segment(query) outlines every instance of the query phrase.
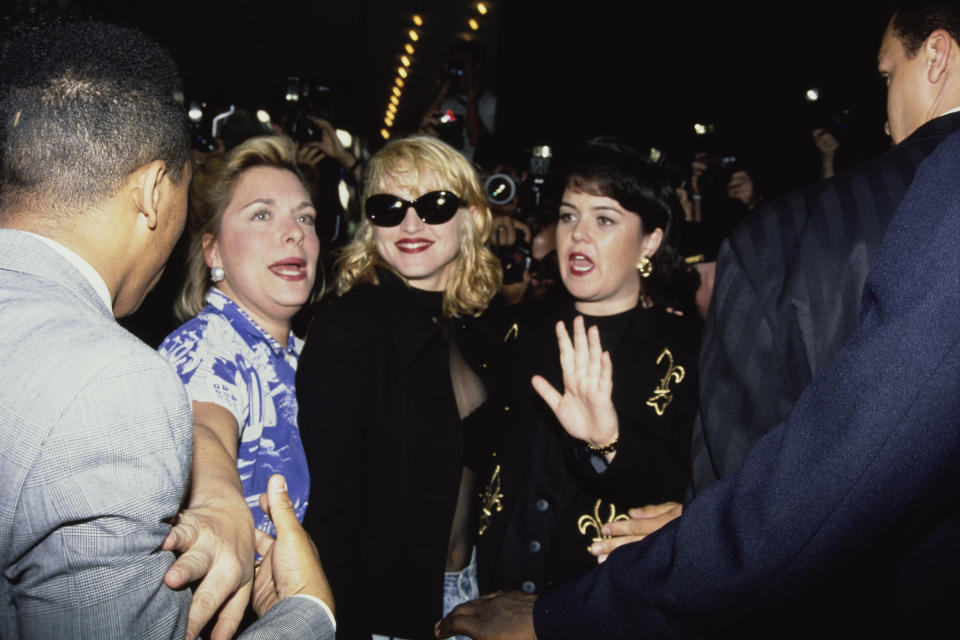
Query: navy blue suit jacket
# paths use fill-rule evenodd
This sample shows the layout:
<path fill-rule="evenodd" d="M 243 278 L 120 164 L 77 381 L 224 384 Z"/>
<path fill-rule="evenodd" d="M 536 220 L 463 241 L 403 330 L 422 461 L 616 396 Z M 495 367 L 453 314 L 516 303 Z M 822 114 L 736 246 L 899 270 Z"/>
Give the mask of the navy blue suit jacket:
<path fill-rule="evenodd" d="M 679 519 L 641 543 L 626 545 L 582 580 L 560 586 L 538 598 L 534 623 L 539 639 L 589 637 L 630 638 L 749 635 L 758 630 L 848 629 L 890 632 L 898 620 L 891 604 L 896 598 L 897 568 L 905 557 L 931 543 L 952 520 L 960 498 L 960 194 L 960 133 L 952 135 L 922 164 L 880 246 L 864 287 L 858 328 L 839 354 L 812 380 L 785 421 L 758 440 L 738 471 L 696 496 Z M 960 602 L 958 578 L 934 563 L 925 570 L 945 601 Z M 938 609 L 947 617 L 956 607 Z"/>

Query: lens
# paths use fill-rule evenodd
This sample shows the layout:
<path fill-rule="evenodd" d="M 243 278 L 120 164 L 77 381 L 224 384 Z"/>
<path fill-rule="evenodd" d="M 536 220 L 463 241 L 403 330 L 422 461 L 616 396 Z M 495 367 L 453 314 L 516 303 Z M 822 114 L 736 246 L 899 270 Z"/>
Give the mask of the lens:
<path fill-rule="evenodd" d="M 425 224 L 441 224 L 450 220 L 456 213 L 460 206 L 460 199 L 452 193 L 447 191 L 437 191 L 427 193 L 411 202 L 390 194 L 376 194 L 369 197 L 366 202 L 366 214 L 373 224 L 384 227 L 391 227 L 399 225 L 403 220 L 409 207 L 414 207 L 418 216 Z"/>
<path fill-rule="evenodd" d="M 414 205 L 420 218 L 426 223 L 431 224 L 441 224 L 450 220 L 456 213 L 459 208 L 460 204 L 459 198 L 450 192 L 443 191 L 428 193 L 418 198 Z"/>
<path fill-rule="evenodd" d="M 406 209 L 411 204 L 398 197 L 388 194 L 377 194 L 371 196 L 367 199 L 365 209 L 368 217 L 375 225 L 385 227 L 391 227 L 399 225 L 402 222 Z"/>

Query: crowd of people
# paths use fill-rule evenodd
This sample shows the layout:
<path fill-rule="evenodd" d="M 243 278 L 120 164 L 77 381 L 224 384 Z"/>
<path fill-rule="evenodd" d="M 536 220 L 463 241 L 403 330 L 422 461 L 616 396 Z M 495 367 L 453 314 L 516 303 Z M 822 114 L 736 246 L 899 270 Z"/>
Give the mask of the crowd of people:
<path fill-rule="evenodd" d="M 838 172 L 838 140 L 824 128 L 811 132 L 822 161 L 821 181 L 781 198 L 762 198 L 747 167 L 705 151 L 694 154 L 681 173 L 615 137 L 594 137 L 569 150 L 551 181 L 535 180 L 494 143 L 495 95 L 486 89 L 476 46 L 455 47 L 448 74 L 416 131 L 387 143 L 367 158 L 340 144 L 331 122 L 312 116 L 322 141 L 295 141 L 282 126 L 201 151 L 191 147 L 178 70 L 164 48 L 136 30 L 93 21 L 63 21 L 22 30 L 0 42 L 0 433 L 4 440 L 0 508 L 0 638 L 52 637 L 389 639 L 757 636 L 778 632 L 923 630 L 948 623 L 960 588 L 960 360 L 955 321 L 960 290 L 954 241 L 960 230 L 960 12 L 951 2 L 909 2 L 892 11 L 877 65 L 888 84 L 889 153 Z M 158 281 L 183 230 L 188 244 L 174 311 L 181 323 L 153 350 L 114 320 L 134 313 Z M 341 244 L 320 230 L 325 199 L 316 166 L 334 160 L 362 203 L 354 227 Z M 455 107 L 464 126 L 451 135 L 440 118 Z"/>

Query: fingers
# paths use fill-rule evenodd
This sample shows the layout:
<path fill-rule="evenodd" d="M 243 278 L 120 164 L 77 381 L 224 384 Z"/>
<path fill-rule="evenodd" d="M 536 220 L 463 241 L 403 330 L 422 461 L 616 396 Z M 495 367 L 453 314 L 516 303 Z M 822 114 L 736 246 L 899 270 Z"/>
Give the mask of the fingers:
<path fill-rule="evenodd" d="M 663 503 L 648 505 L 642 507 L 630 509 L 628 514 L 633 518 L 646 518 L 659 516 L 676 510 L 678 516 L 682 510 L 682 504 L 674 501 L 669 501 Z"/>
<path fill-rule="evenodd" d="M 567 379 L 568 375 L 572 375 L 575 369 L 574 348 L 566 329 L 562 321 L 556 324 L 556 333 L 558 341 L 560 363 L 563 373 L 565 385 L 570 386 Z"/>
<path fill-rule="evenodd" d="M 256 550 L 260 557 L 265 557 L 276 540 L 271 536 L 257 529 L 255 529 Z"/>
<path fill-rule="evenodd" d="M 582 377 L 588 373 L 589 367 L 590 355 L 583 317 L 578 315 L 573 322 L 573 335 L 574 361 L 576 366 L 576 371 Z M 586 392 L 586 389 L 581 390 Z"/>
<path fill-rule="evenodd" d="M 281 474 L 274 474 L 268 479 L 267 496 L 268 508 L 267 513 L 276 528 L 278 538 L 284 535 L 288 535 L 299 523 L 292 503 L 288 496 L 286 480 Z"/>
<path fill-rule="evenodd" d="M 220 606 L 224 602 L 239 589 L 242 581 L 243 573 L 240 566 L 225 562 L 218 565 L 218 571 L 205 572 L 206 576 L 196 589 L 188 612 L 187 629 L 186 639 L 190 640 L 197 637 L 206 624 L 210 621 Z M 247 589 L 246 596 L 243 602 L 244 609 L 251 593 Z M 191 554 L 185 554 L 181 559 Z"/>
<path fill-rule="evenodd" d="M 210 640 L 230 640 L 235 634 L 241 623 L 252 593 L 253 582 L 248 582 L 231 596 L 220 610 L 216 624 L 211 632 Z"/>
<path fill-rule="evenodd" d="M 603 351 L 600 342 L 599 331 L 596 326 L 592 326 L 587 333 L 586 339 L 588 352 L 586 372 L 590 386 L 595 388 L 599 386 L 599 382 L 601 377 Z"/>
<path fill-rule="evenodd" d="M 530 380 L 535 390 L 547 404 L 551 409 L 555 411 L 560 403 L 562 396 L 546 379 L 538 375 L 536 375 Z"/>
<path fill-rule="evenodd" d="M 169 567 L 164 577 L 165 584 L 172 589 L 179 589 L 194 581 L 201 579 L 209 570 L 213 559 L 209 554 L 199 550 L 192 550 L 184 553 Z M 197 539 L 197 533 L 194 527 L 186 525 L 177 525 L 165 541 L 163 546 L 164 550 L 182 551 L 191 548 Z M 173 546 L 168 548 L 167 544 L 171 536 L 175 536 Z"/>
<path fill-rule="evenodd" d="M 636 535 L 632 536 L 620 536 L 611 538 L 607 538 L 592 544 L 589 551 L 594 555 L 598 556 L 598 563 L 603 562 L 611 552 L 622 545 L 642 540 L 646 536 L 642 535 Z"/>

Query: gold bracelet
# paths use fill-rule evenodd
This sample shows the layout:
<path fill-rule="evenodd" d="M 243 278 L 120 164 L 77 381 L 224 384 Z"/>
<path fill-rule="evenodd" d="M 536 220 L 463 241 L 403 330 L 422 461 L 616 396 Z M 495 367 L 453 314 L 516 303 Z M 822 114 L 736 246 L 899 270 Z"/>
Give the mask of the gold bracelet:
<path fill-rule="evenodd" d="M 589 443 L 585 443 L 588 450 L 595 454 L 604 455 L 615 452 L 617 449 L 619 438 L 619 432 L 612 441 L 605 445 L 596 445 Z"/>

